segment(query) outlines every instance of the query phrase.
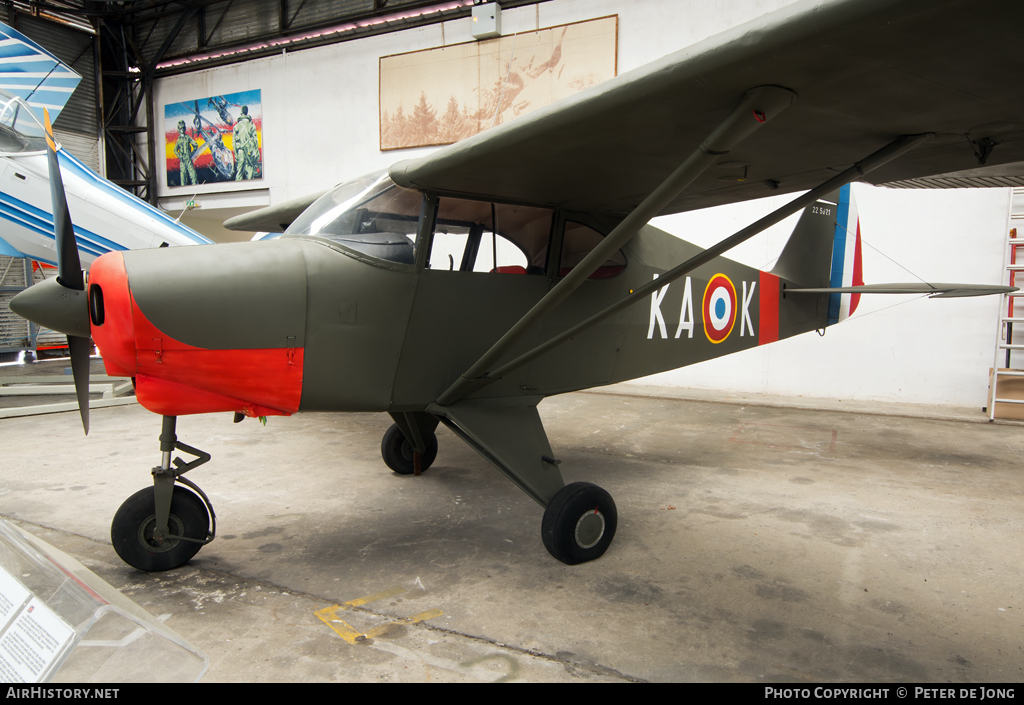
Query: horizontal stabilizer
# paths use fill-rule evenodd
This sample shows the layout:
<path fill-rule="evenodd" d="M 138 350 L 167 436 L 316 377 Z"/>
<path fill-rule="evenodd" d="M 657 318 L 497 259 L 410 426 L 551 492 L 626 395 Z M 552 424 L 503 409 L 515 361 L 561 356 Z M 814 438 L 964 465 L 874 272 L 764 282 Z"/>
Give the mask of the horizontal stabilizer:
<path fill-rule="evenodd" d="M 930 298 L 947 298 L 979 296 L 1017 292 L 1019 287 L 948 283 L 887 283 L 829 288 L 818 288 L 786 289 L 785 294 L 797 293 L 816 294 L 848 293 L 859 294 L 931 294 Z"/>
<path fill-rule="evenodd" d="M 245 232 L 253 232 L 262 231 L 274 233 L 282 232 L 304 211 L 318 198 L 326 192 L 321 191 L 316 193 L 289 200 L 276 205 L 260 209 L 230 218 L 223 223 L 226 229 Z"/>

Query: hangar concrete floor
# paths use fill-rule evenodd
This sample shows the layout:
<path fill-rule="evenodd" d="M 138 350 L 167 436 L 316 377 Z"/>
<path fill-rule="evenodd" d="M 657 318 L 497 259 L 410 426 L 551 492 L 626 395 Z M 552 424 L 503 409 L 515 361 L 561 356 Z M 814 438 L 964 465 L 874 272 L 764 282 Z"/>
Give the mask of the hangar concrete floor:
<path fill-rule="evenodd" d="M 179 439 L 214 454 L 213 462 L 189 475 L 209 494 L 217 513 L 219 537 L 183 568 L 160 574 L 143 574 L 120 562 L 109 543 L 109 521 L 122 501 L 149 481 L 148 469 L 158 462 L 159 419 L 136 405 L 93 411 L 90 437 L 83 438 L 76 412 L 0 420 L 0 514 L 75 557 L 206 653 L 211 663 L 203 681 L 487 681 L 1020 682 L 1024 677 L 1024 584 L 1020 548 L 1024 543 L 1024 426 L 986 423 L 979 409 L 930 418 L 883 415 L 891 406 L 862 404 L 845 411 L 650 397 L 619 388 L 551 398 L 540 409 L 567 481 L 587 480 L 605 487 L 617 501 L 620 528 L 603 559 L 571 568 L 550 558 L 539 539 L 542 510 L 447 430 L 440 428 L 438 461 L 423 477 L 397 476 L 382 465 L 378 444 L 390 421 L 385 414 L 307 414 L 232 424 L 230 414 L 180 419 Z M 338 614 L 353 631 L 334 630 L 314 612 L 363 597 L 376 599 Z"/>

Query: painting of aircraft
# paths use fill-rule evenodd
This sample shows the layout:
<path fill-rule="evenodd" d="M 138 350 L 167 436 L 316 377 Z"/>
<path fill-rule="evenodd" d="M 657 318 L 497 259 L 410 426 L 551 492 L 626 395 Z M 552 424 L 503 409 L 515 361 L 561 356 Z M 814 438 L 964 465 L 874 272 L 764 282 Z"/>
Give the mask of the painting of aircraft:
<path fill-rule="evenodd" d="M 236 164 L 238 153 L 235 143 L 238 122 L 245 121 L 251 124 L 255 138 L 253 174 L 246 174 L 241 178 L 260 178 L 262 174 L 262 112 L 261 91 L 259 89 L 175 103 L 165 105 L 166 173 L 168 186 L 184 186 L 237 180 Z M 189 172 L 189 159 L 193 170 Z"/>
<path fill-rule="evenodd" d="M 311 411 L 388 413 L 394 422 L 381 440 L 382 459 L 396 473 L 415 476 L 427 471 L 438 453 L 435 429 L 442 423 L 541 506 L 540 541 L 554 558 L 569 565 L 597 559 L 610 548 L 617 528 L 617 508 L 608 492 L 588 482 L 566 483 L 536 408 L 547 396 L 624 381 L 742 351 L 837 324 L 869 293 L 925 293 L 939 298 L 1010 292 L 1009 287 L 952 283 L 864 284 L 851 182 L 885 183 L 972 168 L 1024 163 L 1023 91 L 1024 57 L 1016 49 L 1024 5 L 1004 0 L 805 0 L 750 21 L 662 59 L 460 142 L 334 188 L 321 196 L 291 201 L 229 220 L 227 227 L 285 233 L 274 240 L 104 254 L 83 278 L 52 144 L 49 152 L 61 274 L 20 294 L 11 305 L 19 314 L 67 333 L 80 401 L 89 382 L 81 340 L 95 339 L 109 375 L 133 377 L 140 405 L 161 416 L 160 465 L 152 471 L 153 483 L 126 500 L 112 521 L 112 546 L 127 563 L 145 571 L 180 566 L 214 538 L 216 523 L 209 499 L 186 474 L 210 460 L 210 455 L 176 440 L 178 416 L 231 412 L 236 420 Z M 785 205 L 705 250 L 648 225 L 653 217 L 773 195 L 795 194 Z M 753 269 L 724 257 L 732 248 L 797 212 L 803 214 L 771 271 Z M 744 180 L 721 177 L 723 164 L 743 164 Z M 88 406 L 79 408 L 88 432 Z"/>

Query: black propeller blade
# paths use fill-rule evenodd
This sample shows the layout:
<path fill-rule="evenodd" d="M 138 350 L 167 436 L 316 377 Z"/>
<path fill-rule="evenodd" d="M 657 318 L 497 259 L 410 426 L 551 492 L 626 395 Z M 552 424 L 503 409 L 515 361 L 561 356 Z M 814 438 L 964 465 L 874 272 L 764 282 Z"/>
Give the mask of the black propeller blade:
<path fill-rule="evenodd" d="M 85 435 L 89 433 L 89 392 L 90 356 L 92 345 L 90 339 L 73 336 L 67 336 L 76 395 Z"/>
<path fill-rule="evenodd" d="M 66 289 L 85 292 L 85 282 L 79 254 L 64 190 L 49 112 L 44 109 L 44 116 L 47 142 L 48 166 L 58 259 L 58 283 Z M 89 371 L 91 346 L 89 337 L 80 337 L 68 334 L 67 338 L 76 393 L 85 435 L 89 433 Z M 88 319 L 83 323 L 88 331 Z"/>
<path fill-rule="evenodd" d="M 20 293 L 9 302 L 11 310 L 23 317 L 52 330 L 64 333 L 67 337 L 77 398 L 85 434 L 89 432 L 89 410 L 88 397 L 89 389 L 90 323 L 83 271 L 64 190 L 52 127 L 48 111 L 43 110 L 47 140 L 48 166 L 54 217 L 55 236 L 58 262 L 58 278 L 45 280 Z"/>

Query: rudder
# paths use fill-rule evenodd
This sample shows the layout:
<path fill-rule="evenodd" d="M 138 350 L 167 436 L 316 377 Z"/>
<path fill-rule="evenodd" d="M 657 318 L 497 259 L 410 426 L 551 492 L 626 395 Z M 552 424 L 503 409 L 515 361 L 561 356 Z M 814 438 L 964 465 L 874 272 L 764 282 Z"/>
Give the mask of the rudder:
<path fill-rule="evenodd" d="M 829 193 L 805 208 L 791 236 L 771 273 L 783 279 L 808 288 L 820 288 L 863 285 L 863 275 L 859 221 L 851 187 L 848 183 L 836 191 Z M 860 294 L 848 294 L 832 293 L 829 297 L 827 326 L 836 323 L 852 314 L 859 304 Z"/>

